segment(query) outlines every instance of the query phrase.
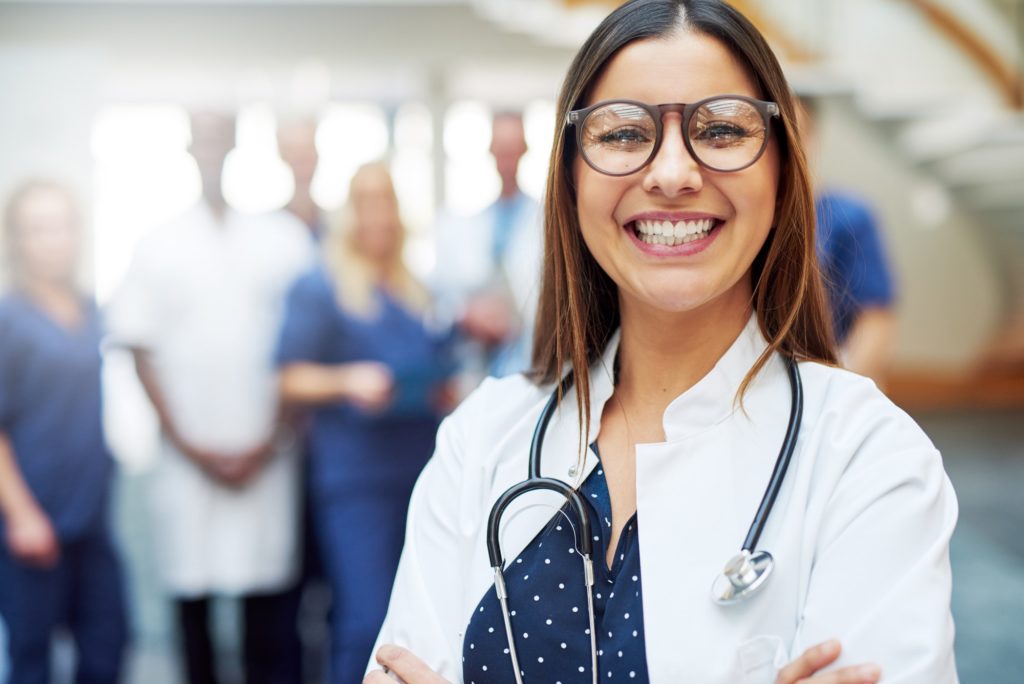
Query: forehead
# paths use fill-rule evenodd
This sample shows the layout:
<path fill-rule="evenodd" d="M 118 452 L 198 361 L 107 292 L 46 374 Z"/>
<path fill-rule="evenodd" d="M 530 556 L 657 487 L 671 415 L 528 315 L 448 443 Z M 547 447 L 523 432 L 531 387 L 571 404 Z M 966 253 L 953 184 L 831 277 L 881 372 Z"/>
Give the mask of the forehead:
<path fill-rule="evenodd" d="M 24 197 L 15 209 L 18 216 L 23 219 L 41 217 L 39 216 L 65 215 L 73 213 L 72 201 L 67 194 L 55 188 L 42 187 L 32 190 Z"/>
<path fill-rule="evenodd" d="M 636 41 L 621 49 L 607 64 L 591 92 L 588 104 L 607 99 L 632 99 L 655 104 L 675 102 L 691 103 L 713 95 L 734 94 L 761 97 L 748 70 L 716 39 L 697 32 L 682 31 L 666 37 Z"/>

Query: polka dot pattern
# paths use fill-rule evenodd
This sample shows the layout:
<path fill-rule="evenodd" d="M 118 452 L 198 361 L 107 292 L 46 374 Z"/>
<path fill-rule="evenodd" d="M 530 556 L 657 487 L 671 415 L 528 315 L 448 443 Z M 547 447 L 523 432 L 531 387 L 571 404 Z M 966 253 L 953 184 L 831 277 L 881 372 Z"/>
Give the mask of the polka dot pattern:
<path fill-rule="evenodd" d="M 575 549 L 574 527 L 579 528 L 574 514 L 566 507 L 562 511 L 574 524 L 568 525 L 562 513 L 556 515 L 512 563 L 505 575 L 517 651 L 525 681 L 577 684 L 591 683 L 591 652 L 582 561 Z M 595 579 L 594 602 L 600 679 L 606 682 L 625 681 L 648 682 L 643 631 L 642 588 L 639 560 L 638 527 L 635 515 L 627 522 L 618 541 L 611 569 L 606 566 L 608 544 L 612 531 L 610 497 L 602 468 L 597 466 L 581 487 L 593 530 Z M 472 615 L 463 643 L 463 680 L 499 684 L 514 683 L 505 629 L 495 591 L 491 586 Z M 570 552 L 547 553 L 543 546 L 566 549 Z"/>

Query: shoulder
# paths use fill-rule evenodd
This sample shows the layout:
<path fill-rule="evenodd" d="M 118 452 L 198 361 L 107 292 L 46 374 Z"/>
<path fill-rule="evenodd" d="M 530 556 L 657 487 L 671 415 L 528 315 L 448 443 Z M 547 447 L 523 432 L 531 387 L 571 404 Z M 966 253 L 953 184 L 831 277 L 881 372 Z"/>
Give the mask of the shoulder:
<path fill-rule="evenodd" d="M 323 265 L 317 264 L 300 273 L 292 282 L 290 286 L 290 298 L 311 301 L 334 301 L 334 285 L 329 275 Z"/>
<path fill-rule="evenodd" d="M 9 340 L 11 335 L 19 317 L 18 303 L 12 295 L 7 294 L 0 297 L 0 339 Z M 1 348 L 8 345 L 0 345 Z"/>
<path fill-rule="evenodd" d="M 867 201 L 852 194 L 836 191 L 829 191 L 818 198 L 818 212 L 820 220 L 830 225 L 835 224 L 835 228 L 855 231 L 863 227 L 872 227 L 874 223 L 873 213 Z"/>
<path fill-rule="evenodd" d="M 10 293 L 0 295 L 0 323 L 7 321 L 13 316 L 16 315 L 16 310 L 18 306 L 18 300 L 16 296 Z"/>
<path fill-rule="evenodd" d="M 26 319 L 29 312 L 26 303 L 19 294 L 9 293 L 0 297 L 0 341 L 0 355 L 8 355 L 16 356 L 16 351 L 31 343 L 28 338 L 30 334 L 26 329 Z"/>
<path fill-rule="evenodd" d="M 927 478 L 944 476 L 940 454 L 930 439 L 914 420 L 880 391 L 873 381 L 846 370 L 817 363 L 801 363 L 800 368 L 805 390 L 804 426 L 816 451 L 815 468 L 822 474 L 831 473 L 835 477 L 845 477 L 860 471 L 885 471 L 887 479 L 891 477 Z"/>
<path fill-rule="evenodd" d="M 291 236 L 308 236 L 308 229 L 296 216 L 284 209 L 278 209 L 269 211 L 238 214 L 252 225 L 271 231 Z"/>
<path fill-rule="evenodd" d="M 199 206 L 195 206 L 147 230 L 137 242 L 134 252 L 135 261 L 145 261 L 149 260 L 159 263 L 165 262 L 171 254 L 188 252 L 193 249 L 196 236 L 201 232 L 202 228 L 209 220 Z"/>
<path fill-rule="evenodd" d="M 509 441 L 521 438 L 528 439 L 539 414 L 554 386 L 538 386 L 520 373 L 499 379 L 488 378 L 464 400 L 444 422 L 446 431 L 464 450 L 468 457 L 482 462 L 493 463 L 499 454 L 509 451 L 501 448 Z"/>
<path fill-rule="evenodd" d="M 878 428 L 891 426 L 911 433 L 918 439 L 931 443 L 923 431 L 909 415 L 886 396 L 871 379 L 841 368 L 817 362 L 804 362 L 799 365 L 807 399 L 806 405 L 815 407 L 813 413 L 818 421 L 842 419 L 850 429 Z"/>
<path fill-rule="evenodd" d="M 244 222 L 246 231 L 259 233 L 262 239 L 272 244 L 277 248 L 289 248 L 294 251 L 311 251 L 313 242 L 309 230 L 300 220 L 288 211 L 282 209 L 266 212 L 236 214 L 237 220 Z"/>

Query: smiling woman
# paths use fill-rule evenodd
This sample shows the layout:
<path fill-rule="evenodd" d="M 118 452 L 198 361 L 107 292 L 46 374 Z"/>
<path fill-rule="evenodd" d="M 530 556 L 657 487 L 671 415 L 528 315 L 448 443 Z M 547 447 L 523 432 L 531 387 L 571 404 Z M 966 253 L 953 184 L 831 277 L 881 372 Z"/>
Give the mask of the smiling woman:
<path fill-rule="evenodd" d="M 879 681 L 954 682 L 948 543 L 956 520 L 956 501 L 937 452 L 926 436 L 869 381 L 837 368 L 815 255 L 813 203 L 789 88 L 765 40 L 745 18 L 719 0 L 632 0 L 610 14 L 581 48 L 563 85 L 545 207 L 545 258 L 531 374 L 486 383 L 442 425 L 435 452 L 413 494 L 403 556 L 376 660 L 405 682 L 633 681 L 782 684 L 873 683 Z M 743 547 L 721 570 L 745 532 Z M 365 682 L 387 681 L 377 670 Z"/>

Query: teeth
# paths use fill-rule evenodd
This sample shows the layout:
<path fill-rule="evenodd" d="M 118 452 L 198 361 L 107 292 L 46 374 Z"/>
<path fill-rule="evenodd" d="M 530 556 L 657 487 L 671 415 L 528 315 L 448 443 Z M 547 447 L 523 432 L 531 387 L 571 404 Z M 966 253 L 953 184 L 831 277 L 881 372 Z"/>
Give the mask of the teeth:
<path fill-rule="evenodd" d="M 702 219 L 698 220 L 673 222 L 667 221 L 637 220 L 634 225 L 637 236 L 646 243 L 673 246 L 693 241 L 705 237 L 715 225 L 715 219 Z"/>

